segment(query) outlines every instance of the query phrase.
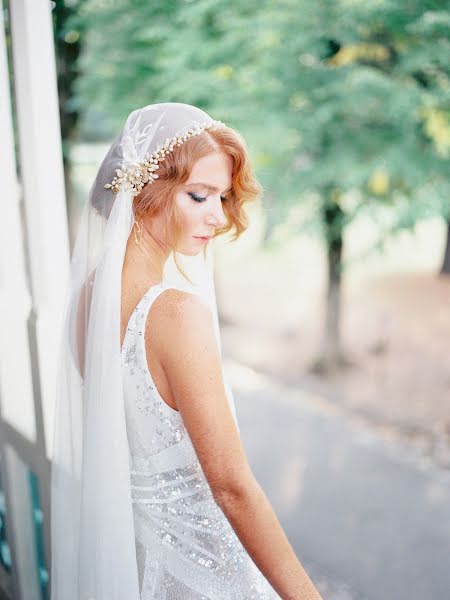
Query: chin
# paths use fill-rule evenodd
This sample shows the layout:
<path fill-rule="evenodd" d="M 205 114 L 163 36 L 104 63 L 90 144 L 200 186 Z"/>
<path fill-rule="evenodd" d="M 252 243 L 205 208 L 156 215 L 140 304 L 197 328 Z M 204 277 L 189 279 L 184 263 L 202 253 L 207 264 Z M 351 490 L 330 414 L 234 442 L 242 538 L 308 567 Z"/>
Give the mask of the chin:
<path fill-rule="evenodd" d="M 190 256 L 194 256 L 198 255 L 203 252 L 201 251 L 203 250 L 202 246 L 198 247 L 192 247 L 184 248 L 179 252 L 183 255 Z"/>

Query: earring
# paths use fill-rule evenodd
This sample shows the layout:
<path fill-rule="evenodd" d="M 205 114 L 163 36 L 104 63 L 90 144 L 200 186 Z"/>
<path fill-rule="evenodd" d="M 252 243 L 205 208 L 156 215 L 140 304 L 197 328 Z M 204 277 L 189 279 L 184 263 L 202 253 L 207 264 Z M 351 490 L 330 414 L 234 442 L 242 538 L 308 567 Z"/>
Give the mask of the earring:
<path fill-rule="evenodd" d="M 140 245 L 142 236 L 142 230 L 140 224 L 139 226 L 139 221 L 142 225 L 142 219 L 138 219 L 137 221 L 136 219 L 134 224 L 139 233 L 139 240 L 138 240 L 135 229 L 133 227 L 134 237 L 136 245 Z"/>

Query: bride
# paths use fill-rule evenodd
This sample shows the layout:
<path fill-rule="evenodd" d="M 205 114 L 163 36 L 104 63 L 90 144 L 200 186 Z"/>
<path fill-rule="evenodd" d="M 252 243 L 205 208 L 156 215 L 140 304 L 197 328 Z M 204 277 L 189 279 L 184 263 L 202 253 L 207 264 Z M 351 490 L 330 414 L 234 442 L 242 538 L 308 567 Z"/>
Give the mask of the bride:
<path fill-rule="evenodd" d="M 319 594 L 297 558 L 269 502 L 251 470 L 241 442 L 232 392 L 223 372 L 211 249 L 214 237 L 233 230 L 235 239 L 247 228 L 244 204 L 257 198 L 262 189 L 253 174 L 244 140 L 237 132 L 196 107 L 179 103 L 160 103 L 133 111 L 101 164 L 81 220 L 73 255 L 61 349 L 52 463 L 51 514 L 52 557 L 51 572 L 51 599 L 61 600 L 320 600 Z"/>

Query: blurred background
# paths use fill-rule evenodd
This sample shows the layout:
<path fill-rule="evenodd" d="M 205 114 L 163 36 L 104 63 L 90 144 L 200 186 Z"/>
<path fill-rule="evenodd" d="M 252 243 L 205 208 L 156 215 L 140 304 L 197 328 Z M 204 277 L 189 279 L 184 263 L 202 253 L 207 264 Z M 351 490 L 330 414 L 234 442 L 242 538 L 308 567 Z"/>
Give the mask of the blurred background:
<path fill-rule="evenodd" d="M 49 489 L 54 397 L 52 388 L 58 337 L 50 325 L 62 308 L 61 281 L 66 277 L 80 212 L 104 154 L 132 109 L 157 102 L 172 101 L 194 104 L 240 131 L 248 143 L 256 173 L 265 190 L 260 202 L 248 208 L 250 226 L 237 242 L 225 237 L 216 242 L 216 282 L 222 331 L 224 363 L 234 391 L 243 441 L 253 468 L 300 559 L 325 600 L 414 600 L 450 598 L 450 7 L 447 1 L 363 0 L 280 1 L 166 0 L 0 0 L 0 111 L 2 203 L 0 246 L 0 600 L 48 600 L 50 588 Z"/>

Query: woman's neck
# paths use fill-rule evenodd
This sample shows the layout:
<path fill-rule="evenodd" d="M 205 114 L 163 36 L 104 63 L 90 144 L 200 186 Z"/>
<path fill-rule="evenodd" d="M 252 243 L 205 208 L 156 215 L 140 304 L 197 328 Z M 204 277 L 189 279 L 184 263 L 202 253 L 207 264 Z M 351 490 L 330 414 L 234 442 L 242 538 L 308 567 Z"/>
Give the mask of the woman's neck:
<path fill-rule="evenodd" d="M 127 249 L 125 259 L 125 263 L 132 269 L 142 274 L 145 273 L 148 278 L 153 281 L 158 282 L 162 280 L 163 276 L 164 265 L 170 253 L 150 230 L 145 225 L 141 220 L 140 225 L 140 230 L 136 231 L 136 225 L 134 225 L 133 235 L 130 235 L 127 245 Z"/>

